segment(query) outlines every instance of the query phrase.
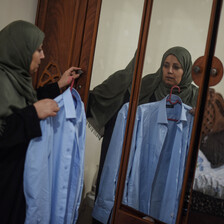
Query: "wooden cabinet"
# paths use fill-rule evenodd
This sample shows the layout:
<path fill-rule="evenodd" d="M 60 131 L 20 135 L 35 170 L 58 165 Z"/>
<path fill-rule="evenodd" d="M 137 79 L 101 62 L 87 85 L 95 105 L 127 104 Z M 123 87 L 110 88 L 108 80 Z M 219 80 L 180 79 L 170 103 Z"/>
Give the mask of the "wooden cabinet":
<path fill-rule="evenodd" d="M 45 34 L 44 46 L 45 58 L 36 76 L 34 86 L 37 87 L 49 82 L 53 82 L 59 78 L 61 73 L 65 71 L 70 66 L 74 65 L 82 68 L 84 73 L 74 85 L 80 94 L 83 101 L 87 105 L 89 87 L 90 85 L 94 54 L 99 19 L 101 6 L 101 0 L 39 0 L 36 20 L 36 24 Z M 130 104 L 124 141 L 123 152 L 121 160 L 121 166 L 117 188 L 112 223 L 153 223 L 149 220 L 143 219 L 145 215 L 122 204 L 122 197 L 125 180 L 128 161 L 128 155 L 130 148 L 133 128 L 134 126 L 135 114 L 138 103 L 137 101 L 139 93 L 141 78 L 138 74 L 142 73 L 151 15 L 153 0 L 145 0 L 142 16 L 142 22 L 137 52 Z M 222 1 L 217 0 L 213 0 L 212 10 L 204 55 L 203 68 L 203 72 L 196 111 L 192 137 L 186 169 L 177 219 L 177 223 L 186 223 L 188 213 L 183 214 L 185 196 L 192 186 L 195 166 L 196 162 L 202 124 L 204 116 L 200 116 L 204 111 L 209 80 L 212 59 L 214 55 L 215 46 L 217 34 Z M 186 209 L 190 210 L 187 204 Z"/>
<path fill-rule="evenodd" d="M 35 78 L 34 86 L 37 87 L 47 83 L 53 82 L 57 80 L 63 72 L 71 66 L 81 67 L 83 69 L 84 73 L 75 84 L 75 86 L 86 106 L 88 95 L 88 91 L 90 83 L 92 66 L 93 61 L 96 38 L 101 5 L 101 0 L 39 0 L 38 3 L 36 19 L 36 24 L 45 34 L 44 47 L 45 57 Z"/>

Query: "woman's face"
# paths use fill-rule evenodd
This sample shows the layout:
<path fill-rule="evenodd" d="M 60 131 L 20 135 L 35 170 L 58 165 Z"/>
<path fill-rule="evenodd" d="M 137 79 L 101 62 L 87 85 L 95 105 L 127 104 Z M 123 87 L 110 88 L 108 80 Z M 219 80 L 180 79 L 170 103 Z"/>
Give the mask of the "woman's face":
<path fill-rule="evenodd" d="M 32 56 L 32 60 L 30 66 L 30 74 L 35 74 L 33 73 L 37 72 L 38 69 L 41 62 L 42 61 L 40 60 L 45 58 L 44 53 L 42 48 L 43 44 L 41 44 L 38 49 L 34 52 Z"/>
<path fill-rule="evenodd" d="M 166 84 L 170 86 L 177 85 L 180 83 L 183 75 L 183 69 L 180 63 L 174 55 L 168 55 L 164 62 L 162 70 L 163 72 L 163 80 Z"/>

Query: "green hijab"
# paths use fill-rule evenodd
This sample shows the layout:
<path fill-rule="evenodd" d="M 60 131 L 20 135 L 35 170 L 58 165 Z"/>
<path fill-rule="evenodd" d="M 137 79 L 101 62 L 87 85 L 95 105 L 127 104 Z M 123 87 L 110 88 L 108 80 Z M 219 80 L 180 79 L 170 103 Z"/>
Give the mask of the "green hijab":
<path fill-rule="evenodd" d="M 163 55 L 160 67 L 156 73 L 150 74 L 143 77 L 141 87 L 140 95 L 139 100 L 140 104 L 147 103 L 154 92 L 157 101 L 161 100 L 169 94 L 170 92 L 171 87 L 166 85 L 162 80 L 162 76 L 163 76 L 162 70 L 164 62 L 168 55 L 173 55 L 177 58 L 180 63 L 182 67 L 184 72 L 180 83 L 178 86 L 180 87 L 180 94 L 177 89 L 173 89 L 173 93 L 179 96 L 185 104 L 194 107 L 196 104 L 198 92 L 198 88 L 192 84 L 192 78 L 191 74 L 192 66 L 192 62 L 190 53 L 184 48 L 182 47 L 175 47 L 168 49 Z"/>
<path fill-rule="evenodd" d="M 43 41 L 44 37 L 44 33 L 40 29 L 34 25 L 28 22 L 19 20 L 11 23 L 4 28 L 0 32 L 0 97 L 0 131 L 2 126 L 4 118 L 9 115 L 13 113 L 13 109 L 18 108 L 22 108 L 33 103 L 37 100 L 36 93 L 32 85 L 32 78 L 29 72 L 31 62 L 33 53 L 35 52 Z"/>
<path fill-rule="evenodd" d="M 95 133 L 99 138 L 103 136 L 104 130 L 105 125 L 121 107 L 123 104 L 125 94 L 128 90 L 130 94 L 134 69 L 135 64 L 136 54 L 131 61 L 125 69 L 117 71 L 101 84 L 96 87 L 90 92 L 88 104 L 88 109 L 91 115 L 92 116 L 88 117 L 89 126 Z M 179 96 L 185 104 L 192 106 L 196 106 L 197 95 L 198 91 L 197 87 L 192 84 L 191 69 L 192 65 L 191 56 L 189 52 L 185 48 L 181 47 L 173 47 L 166 51 L 163 56 L 160 67 L 156 73 L 145 75 L 142 80 L 140 93 L 139 100 L 139 104 L 148 103 L 150 98 L 153 94 L 155 95 L 157 102 L 167 96 L 170 92 L 170 86 L 167 86 L 162 80 L 162 68 L 165 60 L 167 56 L 171 54 L 177 57 L 178 60 L 182 66 L 184 73 L 181 81 L 179 85 L 181 91 L 179 94 L 175 88 L 173 91 L 173 93 Z"/>

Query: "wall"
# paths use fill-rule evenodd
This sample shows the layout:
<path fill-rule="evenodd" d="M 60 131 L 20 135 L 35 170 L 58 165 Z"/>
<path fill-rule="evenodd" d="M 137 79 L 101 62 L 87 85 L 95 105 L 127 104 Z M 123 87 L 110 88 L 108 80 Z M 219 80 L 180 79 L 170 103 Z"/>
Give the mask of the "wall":
<path fill-rule="evenodd" d="M 15 20 L 25 20 L 33 23 L 35 22 L 36 12 L 36 11 L 38 0 L 1 0 L 0 3 L 0 30 L 9 23 Z"/>

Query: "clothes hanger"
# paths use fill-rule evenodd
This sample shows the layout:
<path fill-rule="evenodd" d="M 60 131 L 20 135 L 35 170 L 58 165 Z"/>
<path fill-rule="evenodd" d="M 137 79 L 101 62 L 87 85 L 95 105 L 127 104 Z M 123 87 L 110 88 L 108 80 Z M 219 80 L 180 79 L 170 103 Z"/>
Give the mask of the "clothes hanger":
<path fill-rule="evenodd" d="M 83 74 L 83 71 L 80 69 L 76 69 L 78 70 L 72 70 L 75 71 L 76 74 L 81 74 L 79 75 Z M 73 89 L 75 79 L 72 79 L 71 85 L 70 86 L 70 90 L 72 90 L 72 87 Z"/>
<path fill-rule="evenodd" d="M 74 85 L 74 80 L 76 79 L 72 79 L 72 81 L 70 86 L 70 90 L 71 92 Z"/>
<path fill-rule="evenodd" d="M 171 98 L 172 96 L 172 92 L 174 88 L 177 88 L 179 93 L 180 91 L 180 87 L 176 85 L 174 85 L 173 87 L 172 85 L 169 96 L 166 101 L 170 103 L 172 105 L 173 105 L 177 103 L 181 104 L 182 103 L 178 100 L 177 100 L 174 102 L 173 103 Z"/>
<path fill-rule="evenodd" d="M 166 101 L 167 103 L 168 101 L 171 105 L 172 106 L 178 103 L 181 104 L 181 103 L 178 99 L 174 102 L 173 103 L 171 97 L 172 99 L 172 93 L 174 88 L 177 88 L 179 93 L 180 91 L 180 87 L 176 85 L 174 85 L 173 87 L 172 85 L 169 96 Z M 176 121 L 175 122 L 179 120 L 171 118 L 168 118 L 168 120 L 172 121 Z M 168 104 L 167 106 L 169 106 Z"/>
<path fill-rule="evenodd" d="M 71 83 L 70 86 L 70 91 L 72 92 L 72 89 L 74 85 L 75 79 L 73 78 Z M 81 74 L 79 75 L 83 74 L 83 71 L 80 69 L 76 70 L 72 70 L 75 71 L 76 74 Z M 76 97 L 72 94 L 73 98 L 74 98 Z"/>

